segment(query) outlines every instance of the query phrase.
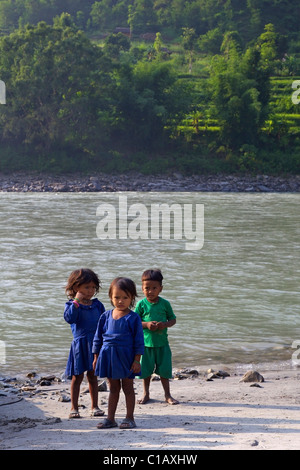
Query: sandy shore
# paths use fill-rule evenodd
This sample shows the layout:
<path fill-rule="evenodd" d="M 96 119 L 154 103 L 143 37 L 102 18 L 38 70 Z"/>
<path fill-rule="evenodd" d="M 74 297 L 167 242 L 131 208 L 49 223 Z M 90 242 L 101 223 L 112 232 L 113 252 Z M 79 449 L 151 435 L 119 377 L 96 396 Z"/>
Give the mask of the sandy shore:
<path fill-rule="evenodd" d="M 0 450 L 95 450 L 110 451 L 113 456 L 115 451 L 129 451 L 144 450 L 153 452 L 160 451 L 168 452 L 177 450 L 195 452 L 202 450 L 300 450 L 300 393 L 299 384 L 300 370 L 292 369 L 283 371 L 259 371 L 265 379 L 262 383 L 241 382 L 243 374 L 227 369 L 230 376 L 208 380 L 205 370 L 197 375 L 182 379 L 171 379 L 171 394 L 181 402 L 177 405 L 170 405 L 164 402 L 161 384 L 158 380 L 151 383 L 151 400 L 145 405 L 136 404 L 135 415 L 137 427 L 131 430 L 123 430 L 116 428 L 103 431 L 97 429 L 96 425 L 103 418 L 90 418 L 90 396 L 85 391 L 88 385 L 83 382 L 81 397 L 80 419 L 69 419 L 70 402 L 60 400 L 69 398 L 70 382 L 51 382 L 51 385 L 37 385 L 21 392 L 13 389 L 11 384 L 2 384 L 0 391 Z M 125 414 L 124 396 L 121 392 L 116 418 L 120 422 Z M 102 409 L 107 411 L 108 391 L 99 391 L 99 402 Z M 142 396 L 142 381 L 134 380 L 137 397 Z"/>

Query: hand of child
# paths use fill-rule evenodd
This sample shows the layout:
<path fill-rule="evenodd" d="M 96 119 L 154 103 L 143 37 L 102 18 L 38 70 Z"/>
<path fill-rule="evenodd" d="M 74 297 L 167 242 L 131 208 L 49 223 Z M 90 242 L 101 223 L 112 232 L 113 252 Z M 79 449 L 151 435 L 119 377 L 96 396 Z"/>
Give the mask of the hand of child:
<path fill-rule="evenodd" d="M 141 364 L 136 361 L 134 361 L 132 365 L 130 370 L 135 374 L 136 374 L 140 373 L 141 369 Z"/>
<path fill-rule="evenodd" d="M 147 323 L 149 324 L 147 325 L 149 330 L 153 331 L 157 330 L 157 325 L 159 324 L 155 321 L 151 321 Z"/>
<path fill-rule="evenodd" d="M 94 353 L 93 368 L 94 372 L 95 370 L 98 357 L 98 353 L 97 355 L 95 354 Z"/>
<path fill-rule="evenodd" d="M 83 295 L 81 292 L 77 291 L 75 298 L 77 299 L 79 303 L 83 300 L 85 299 L 84 293 Z"/>

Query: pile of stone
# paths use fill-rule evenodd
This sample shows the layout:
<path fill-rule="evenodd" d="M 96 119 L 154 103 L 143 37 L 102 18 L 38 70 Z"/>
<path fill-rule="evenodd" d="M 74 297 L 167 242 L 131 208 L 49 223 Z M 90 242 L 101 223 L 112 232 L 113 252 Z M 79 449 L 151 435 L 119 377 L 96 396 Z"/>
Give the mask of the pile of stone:
<path fill-rule="evenodd" d="M 300 175 L 295 175 L 287 177 L 262 175 L 255 176 L 247 175 L 240 176 L 232 175 L 201 175 L 185 176 L 179 173 L 174 173 L 170 175 L 144 175 L 137 173 L 118 175 L 97 174 L 89 175 L 72 174 L 68 175 L 55 175 L 15 173 L 9 174 L 0 174 L 0 192 L 108 192 L 127 191 L 162 192 L 246 192 L 250 193 L 281 192 L 290 192 L 295 193 L 300 192 Z"/>

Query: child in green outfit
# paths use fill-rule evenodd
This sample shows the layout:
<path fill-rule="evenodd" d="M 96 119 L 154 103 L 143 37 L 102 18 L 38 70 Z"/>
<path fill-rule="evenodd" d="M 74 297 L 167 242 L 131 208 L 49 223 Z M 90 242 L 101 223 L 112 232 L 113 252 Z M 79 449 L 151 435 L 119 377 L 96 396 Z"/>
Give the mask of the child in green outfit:
<path fill-rule="evenodd" d="M 171 405 L 180 403 L 172 397 L 170 393 L 169 379 L 172 377 L 172 361 L 171 352 L 168 340 L 167 328 L 172 327 L 176 322 L 176 317 L 169 301 L 159 296 L 163 288 L 162 284 L 163 276 L 159 269 L 151 269 L 144 272 L 142 276 L 142 288 L 145 298 L 138 302 L 135 310 L 141 317 L 144 335 L 145 351 L 141 363 L 142 374 L 138 377 L 143 379 L 144 387 L 144 396 L 137 403 L 144 404 L 148 402 L 150 398 L 149 391 L 151 376 L 154 371 L 160 376 L 165 395 L 165 401 Z"/>

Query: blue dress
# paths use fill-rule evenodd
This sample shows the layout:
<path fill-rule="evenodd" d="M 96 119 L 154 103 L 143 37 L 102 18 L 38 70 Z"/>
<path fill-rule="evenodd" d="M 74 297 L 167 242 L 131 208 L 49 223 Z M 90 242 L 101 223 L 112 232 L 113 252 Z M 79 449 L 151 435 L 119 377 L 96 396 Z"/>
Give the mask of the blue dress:
<path fill-rule="evenodd" d="M 115 379 L 130 378 L 134 378 L 135 374 L 130 370 L 134 360 L 135 354 L 144 354 L 144 340 L 142 323 L 138 314 L 132 311 L 117 320 L 113 319 L 112 314 L 113 310 L 107 310 L 101 317 L 99 321 L 93 343 L 93 353 L 99 354 L 96 366 L 95 373 L 97 376 Z"/>
<path fill-rule="evenodd" d="M 72 342 L 65 372 L 67 377 L 70 378 L 74 375 L 79 375 L 86 371 L 93 370 L 93 360 L 92 345 L 94 336 L 98 322 L 105 309 L 102 303 L 97 299 L 93 299 L 91 305 L 81 305 L 77 308 L 74 306 L 72 300 L 65 303 L 64 317 L 65 321 L 70 324 L 73 336 L 73 340 Z"/>

